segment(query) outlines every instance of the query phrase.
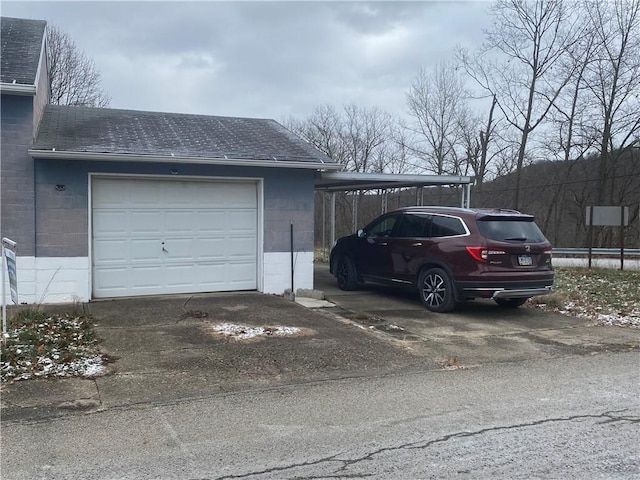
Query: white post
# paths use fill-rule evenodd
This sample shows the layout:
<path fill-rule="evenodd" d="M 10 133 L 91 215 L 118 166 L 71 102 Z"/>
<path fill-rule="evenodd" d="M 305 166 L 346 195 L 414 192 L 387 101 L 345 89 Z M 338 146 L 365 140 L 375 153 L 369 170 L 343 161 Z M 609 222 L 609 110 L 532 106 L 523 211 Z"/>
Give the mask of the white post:
<path fill-rule="evenodd" d="M 331 224 L 330 229 L 331 239 L 331 243 L 329 247 L 330 249 L 334 246 L 336 239 L 335 217 L 336 213 L 336 192 L 331 192 Z"/>
<path fill-rule="evenodd" d="M 4 238 L 0 245 L 1 253 L 1 261 L 0 268 L 2 271 L 0 278 L 2 301 L 2 342 L 6 344 L 6 334 L 7 330 L 6 319 L 6 307 L 5 286 L 5 282 L 6 260 L 5 255 Z"/>

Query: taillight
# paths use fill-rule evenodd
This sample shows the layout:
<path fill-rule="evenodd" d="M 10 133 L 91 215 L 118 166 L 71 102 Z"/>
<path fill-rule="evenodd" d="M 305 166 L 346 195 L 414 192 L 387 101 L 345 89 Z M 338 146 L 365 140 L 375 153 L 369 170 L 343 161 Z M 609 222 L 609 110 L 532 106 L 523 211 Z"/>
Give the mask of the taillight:
<path fill-rule="evenodd" d="M 552 258 L 552 247 L 549 247 L 544 249 L 543 253 L 549 255 L 550 258 Z"/>
<path fill-rule="evenodd" d="M 492 249 L 488 249 L 485 247 L 475 247 L 467 246 L 466 249 L 471 256 L 477 261 L 482 263 L 486 263 L 490 255 L 505 255 L 507 251 L 501 250 Z"/>

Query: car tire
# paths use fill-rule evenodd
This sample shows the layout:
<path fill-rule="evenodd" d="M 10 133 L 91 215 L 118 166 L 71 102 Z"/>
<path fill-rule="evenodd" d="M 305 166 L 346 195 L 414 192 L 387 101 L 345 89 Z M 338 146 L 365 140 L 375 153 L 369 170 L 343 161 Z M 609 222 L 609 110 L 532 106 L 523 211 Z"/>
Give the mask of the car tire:
<path fill-rule="evenodd" d="M 339 288 L 345 291 L 356 290 L 359 285 L 357 272 L 353 262 L 348 256 L 341 256 L 338 261 L 336 271 L 336 278 Z"/>
<path fill-rule="evenodd" d="M 507 308 L 516 308 L 524 304 L 529 298 L 495 298 L 494 300 L 499 306 Z"/>
<path fill-rule="evenodd" d="M 447 272 L 440 268 L 431 268 L 422 270 L 419 279 L 419 292 L 421 301 L 427 309 L 433 312 L 443 313 L 452 311 L 456 305 L 455 294 L 452 280 Z"/>

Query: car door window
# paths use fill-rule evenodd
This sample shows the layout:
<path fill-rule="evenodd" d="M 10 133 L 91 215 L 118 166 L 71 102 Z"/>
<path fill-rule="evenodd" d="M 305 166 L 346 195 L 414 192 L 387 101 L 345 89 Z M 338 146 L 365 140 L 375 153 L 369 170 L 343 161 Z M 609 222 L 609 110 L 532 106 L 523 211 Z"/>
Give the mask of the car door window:
<path fill-rule="evenodd" d="M 410 214 L 405 214 L 400 221 L 397 229 L 393 233 L 393 237 L 410 238 L 419 238 L 428 236 L 428 225 L 429 221 L 428 216 L 424 215 Z"/>
<path fill-rule="evenodd" d="M 398 215 L 392 215 L 390 216 L 384 217 L 375 223 L 367 227 L 365 231 L 367 237 L 388 237 L 391 235 L 392 231 L 398 220 Z"/>

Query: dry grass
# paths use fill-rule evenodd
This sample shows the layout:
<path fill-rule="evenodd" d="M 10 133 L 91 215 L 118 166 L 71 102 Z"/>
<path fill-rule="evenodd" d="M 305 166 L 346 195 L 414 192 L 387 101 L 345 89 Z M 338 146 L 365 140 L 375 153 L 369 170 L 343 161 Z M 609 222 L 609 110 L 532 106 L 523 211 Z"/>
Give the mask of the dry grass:
<path fill-rule="evenodd" d="M 575 316 L 589 318 L 600 324 L 609 325 L 640 327 L 640 272 L 597 268 L 556 268 L 556 274 L 553 293 L 546 296 L 536 297 L 530 301 L 532 305 L 547 310 Z"/>

